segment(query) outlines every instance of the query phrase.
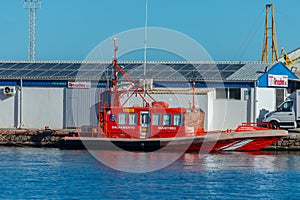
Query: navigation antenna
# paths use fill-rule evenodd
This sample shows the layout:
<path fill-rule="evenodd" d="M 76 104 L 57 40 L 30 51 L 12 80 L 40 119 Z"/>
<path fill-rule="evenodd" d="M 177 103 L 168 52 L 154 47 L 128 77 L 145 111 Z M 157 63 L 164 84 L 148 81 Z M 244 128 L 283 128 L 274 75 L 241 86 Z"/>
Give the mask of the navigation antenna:
<path fill-rule="evenodd" d="M 36 58 L 36 10 L 41 8 L 41 2 L 38 0 L 24 0 L 23 8 L 24 6 L 24 8 L 29 10 L 29 31 L 28 56 L 28 60 L 34 61 Z"/>
<path fill-rule="evenodd" d="M 144 33 L 144 57 L 143 68 L 144 66 L 143 75 L 144 79 L 143 84 L 144 94 L 145 96 L 146 84 L 146 70 L 147 54 L 147 34 L 148 18 L 148 0 L 146 0 L 145 5 L 145 16 Z"/>
<path fill-rule="evenodd" d="M 147 32 L 148 16 L 148 0 L 146 0 L 145 11 L 146 9 L 145 14 L 145 19 L 144 34 L 144 79 L 146 74 L 146 69 L 147 53 Z"/>
<path fill-rule="evenodd" d="M 264 41 L 261 59 L 261 61 L 268 61 L 269 59 L 269 48 L 268 41 L 271 37 L 271 48 L 272 52 L 271 51 L 272 57 L 272 62 L 277 61 L 278 61 L 278 51 L 276 39 L 276 33 L 274 15 L 274 8 L 273 4 L 267 4 L 266 7 L 265 29 L 264 32 Z M 271 15 L 272 19 L 271 23 L 271 27 L 269 27 L 269 19 L 268 21 L 269 15 L 269 10 L 271 10 Z M 271 36 L 270 38 L 269 35 L 269 30 L 271 30 Z"/>

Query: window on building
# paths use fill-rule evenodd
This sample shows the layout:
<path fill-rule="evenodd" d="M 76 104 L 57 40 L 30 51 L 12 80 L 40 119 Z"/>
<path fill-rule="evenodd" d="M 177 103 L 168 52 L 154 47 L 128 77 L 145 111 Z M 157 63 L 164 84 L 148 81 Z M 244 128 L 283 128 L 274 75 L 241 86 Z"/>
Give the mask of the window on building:
<path fill-rule="evenodd" d="M 129 125 L 137 125 L 137 114 L 136 113 L 133 113 L 129 114 Z"/>
<path fill-rule="evenodd" d="M 173 121 L 174 126 L 181 126 L 181 117 L 182 119 L 181 114 L 174 114 L 174 123 Z"/>
<path fill-rule="evenodd" d="M 216 88 L 216 99 L 231 99 L 240 100 L 241 98 L 241 89 L 239 88 Z"/>
<path fill-rule="evenodd" d="M 118 123 L 119 125 L 123 125 L 126 124 L 126 114 L 124 113 L 119 113 L 118 118 Z"/>
<path fill-rule="evenodd" d="M 227 99 L 227 90 L 224 88 L 216 88 L 216 99 Z"/>
<path fill-rule="evenodd" d="M 163 125 L 166 126 L 170 126 L 171 124 L 171 114 L 164 114 L 163 117 Z"/>
<path fill-rule="evenodd" d="M 153 114 L 152 119 L 152 125 L 156 126 L 160 125 L 160 114 Z"/>
<path fill-rule="evenodd" d="M 228 93 L 229 91 L 229 99 L 233 99 L 240 100 L 241 98 L 241 89 L 239 88 L 229 88 Z"/>

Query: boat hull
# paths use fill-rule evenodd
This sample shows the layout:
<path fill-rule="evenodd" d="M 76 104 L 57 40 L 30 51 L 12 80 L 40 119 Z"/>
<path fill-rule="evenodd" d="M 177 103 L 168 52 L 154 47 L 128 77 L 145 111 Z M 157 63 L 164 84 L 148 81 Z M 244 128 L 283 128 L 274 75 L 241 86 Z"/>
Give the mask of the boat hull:
<path fill-rule="evenodd" d="M 64 147 L 74 149 L 83 148 L 95 150 L 121 150 L 141 152 L 164 151 L 180 151 L 197 152 L 204 151 L 202 152 L 217 151 L 258 151 L 272 144 L 288 134 L 286 130 L 265 130 L 261 131 L 234 132 L 228 133 L 219 132 L 209 133 L 205 135 L 184 137 L 164 138 L 130 139 L 132 138 L 112 138 L 90 137 L 64 137 Z"/>

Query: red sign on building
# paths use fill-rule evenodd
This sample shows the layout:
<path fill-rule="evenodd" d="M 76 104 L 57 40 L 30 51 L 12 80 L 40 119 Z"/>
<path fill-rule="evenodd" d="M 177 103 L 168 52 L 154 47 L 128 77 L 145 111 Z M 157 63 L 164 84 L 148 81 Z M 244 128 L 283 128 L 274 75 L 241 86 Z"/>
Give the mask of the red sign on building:
<path fill-rule="evenodd" d="M 68 88 L 91 88 L 91 82 L 73 81 L 75 82 L 69 81 L 68 84 Z"/>
<path fill-rule="evenodd" d="M 273 75 L 269 74 L 268 77 L 268 86 L 277 87 L 288 87 L 288 76 L 286 75 Z"/>

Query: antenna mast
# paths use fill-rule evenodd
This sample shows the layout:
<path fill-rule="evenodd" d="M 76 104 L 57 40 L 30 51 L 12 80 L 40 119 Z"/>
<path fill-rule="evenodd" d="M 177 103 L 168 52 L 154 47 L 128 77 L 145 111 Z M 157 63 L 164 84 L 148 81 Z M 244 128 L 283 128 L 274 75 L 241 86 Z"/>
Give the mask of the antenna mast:
<path fill-rule="evenodd" d="M 267 4 L 266 7 L 265 29 L 264 32 L 264 41 L 261 59 L 261 61 L 268 61 L 269 59 L 269 46 L 268 41 L 271 37 L 271 46 L 272 52 L 271 51 L 272 57 L 272 62 L 277 61 L 278 61 L 278 51 L 276 39 L 275 18 L 274 20 L 274 8 L 273 4 Z M 272 16 L 271 23 L 271 28 L 269 25 L 269 10 L 271 10 L 271 18 Z M 269 35 L 269 30 L 271 30 L 271 36 L 270 38 Z"/>
<path fill-rule="evenodd" d="M 24 8 L 29 10 L 29 31 L 28 56 L 28 60 L 34 61 L 36 58 L 36 10 L 41 8 L 41 2 L 38 0 L 24 0 L 24 4 L 23 6 Z"/>
<path fill-rule="evenodd" d="M 146 0 L 145 11 L 145 20 L 144 35 L 144 80 L 145 78 L 146 74 L 146 70 L 147 54 L 147 34 L 148 18 L 148 0 Z"/>

